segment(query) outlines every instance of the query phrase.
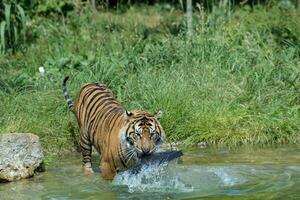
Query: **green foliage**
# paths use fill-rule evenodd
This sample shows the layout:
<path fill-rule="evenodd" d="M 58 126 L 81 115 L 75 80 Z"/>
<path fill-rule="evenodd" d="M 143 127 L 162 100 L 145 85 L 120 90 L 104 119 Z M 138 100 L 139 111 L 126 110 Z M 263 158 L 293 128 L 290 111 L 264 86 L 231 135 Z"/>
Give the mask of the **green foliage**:
<path fill-rule="evenodd" d="M 13 1 L 12 0 L 11 4 L 4 3 L 0 3 L 0 54 L 2 54 L 7 51 L 9 50 L 11 51 L 15 51 L 20 45 L 25 43 L 26 41 L 26 34 L 28 26 L 28 17 L 25 13 L 25 12 L 21 6 Z"/>
<path fill-rule="evenodd" d="M 4 3 L 9 4 L 17 4 L 19 5 L 32 17 L 36 15 L 46 15 L 48 16 L 55 13 L 58 14 L 64 14 L 74 9 L 74 7 L 81 1 L 65 0 L 59 0 L 61 1 L 55 0 L 4 0 Z"/>
<path fill-rule="evenodd" d="M 300 97 L 300 65 L 299 61 L 300 21 L 299 11 L 294 8 L 268 7 L 245 7 L 234 10 L 223 7 L 215 7 L 211 13 L 202 10 L 194 12 L 194 36 L 189 42 L 186 38 L 184 12 L 176 9 L 165 9 L 159 5 L 152 7 L 130 7 L 126 12 L 118 13 L 105 11 L 93 12 L 87 6 L 81 13 L 71 12 L 62 21 L 43 18 L 36 28 L 38 37 L 34 44 L 30 45 L 24 54 L 6 55 L 0 58 L 0 106 L 1 113 L 0 122 L 0 132 L 33 132 L 40 136 L 47 152 L 58 152 L 72 147 L 77 128 L 75 117 L 68 110 L 62 95 L 61 85 L 64 76 L 68 75 L 72 77 L 68 84 L 70 93 L 73 99 L 84 83 L 98 81 L 106 83 L 125 107 L 129 109 L 144 109 L 152 112 L 162 109 L 164 113 L 162 124 L 170 141 L 182 141 L 186 144 L 196 144 L 204 141 L 210 144 L 229 145 L 251 144 L 298 143 L 300 139 Z M 45 70 L 45 75 L 41 75 L 37 69 L 42 66 Z"/>
<path fill-rule="evenodd" d="M 35 5 L 35 13 L 39 14 L 48 15 L 51 13 L 55 13 L 64 14 L 64 15 L 69 11 L 73 10 L 75 5 L 74 1 L 72 0 L 65 0 L 61 1 L 53 0 L 44 0 L 40 1 L 37 1 Z"/>

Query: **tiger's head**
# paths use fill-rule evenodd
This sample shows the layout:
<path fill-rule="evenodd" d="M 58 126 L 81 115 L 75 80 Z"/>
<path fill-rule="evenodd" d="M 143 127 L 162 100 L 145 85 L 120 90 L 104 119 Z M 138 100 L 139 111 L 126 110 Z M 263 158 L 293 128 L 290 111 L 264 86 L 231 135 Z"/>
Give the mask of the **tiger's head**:
<path fill-rule="evenodd" d="M 154 114 L 142 111 L 133 111 L 131 112 L 127 111 L 125 113 L 128 125 L 124 137 L 123 135 L 123 140 L 126 144 L 127 149 L 134 152 L 136 158 L 140 158 L 146 156 L 151 155 L 164 140 L 165 136 L 164 132 L 161 125 L 159 121 L 162 115 L 162 111 L 159 111 Z"/>

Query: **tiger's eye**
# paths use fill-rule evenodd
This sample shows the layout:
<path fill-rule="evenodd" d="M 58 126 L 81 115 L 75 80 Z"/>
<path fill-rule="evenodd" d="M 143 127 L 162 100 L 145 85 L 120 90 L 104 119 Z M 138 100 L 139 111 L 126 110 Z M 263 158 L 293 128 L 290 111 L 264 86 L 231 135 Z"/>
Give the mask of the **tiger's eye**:
<path fill-rule="evenodd" d="M 130 145 L 134 145 L 134 141 L 131 137 L 127 137 L 126 139 L 127 141 Z"/>
<path fill-rule="evenodd" d="M 142 135 L 138 132 L 135 132 L 134 134 L 135 138 L 140 138 L 141 136 Z"/>
<path fill-rule="evenodd" d="M 161 138 L 158 134 L 156 139 L 158 142 Z"/>
<path fill-rule="evenodd" d="M 162 137 L 157 137 L 156 139 L 156 143 L 160 142 L 161 138 Z"/>
<path fill-rule="evenodd" d="M 160 139 L 159 135 L 156 131 L 153 135 L 152 133 L 152 137 L 154 141 L 158 142 Z"/>

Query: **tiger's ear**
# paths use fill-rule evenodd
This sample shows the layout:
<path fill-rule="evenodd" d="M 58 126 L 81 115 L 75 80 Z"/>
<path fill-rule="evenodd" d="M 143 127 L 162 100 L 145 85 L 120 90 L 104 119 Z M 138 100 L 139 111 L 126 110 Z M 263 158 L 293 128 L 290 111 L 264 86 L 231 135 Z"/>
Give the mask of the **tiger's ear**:
<path fill-rule="evenodd" d="M 160 120 L 161 116 L 162 118 L 163 113 L 160 109 L 159 111 L 154 113 L 155 118 L 159 120 Z"/>
<path fill-rule="evenodd" d="M 127 110 L 125 111 L 127 116 L 132 116 L 133 114 L 133 113 Z"/>
<path fill-rule="evenodd" d="M 126 109 L 124 115 L 126 119 L 129 119 L 132 115 L 133 117 L 133 113 L 127 110 Z"/>

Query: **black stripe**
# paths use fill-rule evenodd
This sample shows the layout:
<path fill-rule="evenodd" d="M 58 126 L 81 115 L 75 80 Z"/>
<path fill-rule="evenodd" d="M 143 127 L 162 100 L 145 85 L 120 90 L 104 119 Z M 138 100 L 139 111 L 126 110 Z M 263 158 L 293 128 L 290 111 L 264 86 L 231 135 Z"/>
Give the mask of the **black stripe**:
<path fill-rule="evenodd" d="M 91 114 L 91 118 L 101 106 L 101 104 L 102 106 L 104 102 L 107 101 L 113 102 L 115 100 L 111 97 L 99 97 L 99 99 L 96 99 L 98 100 L 94 102 L 90 108 L 88 107 L 91 103 L 88 104 L 87 109 L 88 110 L 89 110 L 88 114 L 87 115 L 89 118 L 91 113 L 93 110 L 92 116 Z"/>
<path fill-rule="evenodd" d="M 159 131 L 159 134 L 161 134 L 161 129 L 157 122 L 155 124 Z"/>
<path fill-rule="evenodd" d="M 90 149 L 92 148 L 87 148 L 80 144 L 80 147 L 85 150 L 88 151 L 92 150 Z"/>
<path fill-rule="evenodd" d="M 101 116 L 105 114 L 104 110 L 102 111 L 96 111 L 101 108 L 102 109 L 106 107 L 107 105 L 111 104 L 111 102 L 108 102 L 104 103 L 100 106 L 99 107 L 95 112 L 95 114 L 96 116 L 98 112 L 102 114 L 98 116 L 95 118 L 94 124 L 95 122 L 97 125 L 95 128 L 94 130 L 96 130 L 96 127 L 97 127 L 99 122 L 101 122 Z M 85 125 L 87 125 L 86 122 Z M 88 118 L 87 119 L 88 121 Z"/>
<path fill-rule="evenodd" d="M 93 89 L 87 93 L 85 94 L 84 94 L 82 102 L 81 102 L 79 111 L 82 112 L 84 112 L 80 110 L 83 109 L 85 109 L 85 113 L 86 112 L 88 107 L 87 107 L 86 103 L 89 104 L 90 102 L 86 100 L 90 97 L 90 96 L 94 94 L 94 92 L 98 92 L 100 91 L 96 91 L 100 89 L 96 88 Z M 99 94 L 101 94 L 100 92 Z"/>
<path fill-rule="evenodd" d="M 90 109 L 88 107 L 91 103 L 90 101 L 87 106 L 86 105 L 87 111 L 86 118 L 84 124 L 87 124 L 87 121 L 91 119 L 90 116 L 91 112 L 93 109 L 95 105 L 96 104 L 101 104 L 99 105 L 103 104 L 104 101 L 113 100 L 113 98 L 112 97 L 104 98 L 103 99 L 100 95 L 99 99 L 93 103 Z M 94 115 L 96 110 L 98 109 L 96 108 L 92 114 L 93 115 Z M 98 107 L 100 105 L 96 106 Z"/>
<path fill-rule="evenodd" d="M 89 124 L 88 125 L 87 130 L 88 128 L 88 132 L 89 131 L 93 130 L 91 129 L 94 124 L 93 123 L 99 116 L 100 113 L 101 115 L 101 111 L 98 109 L 102 109 L 103 106 L 97 106 L 96 110 L 94 110 L 93 114 L 87 119 L 91 121 L 85 123 Z"/>
<path fill-rule="evenodd" d="M 96 106 L 95 110 L 94 110 L 92 115 L 91 115 L 90 119 L 92 119 L 98 114 L 99 114 L 100 111 L 101 113 L 101 109 L 105 106 L 102 106 L 104 101 L 106 100 L 110 100 L 108 99 L 102 99 L 104 100 L 100 100 L 102 101 L 98 103 L 102 105 L 100 105 Z M 114 100 L 113 100 L 110 102 L 118 104 L 118 102 Z"/>
<path fill-rule="evenodd" d="M 101 91 L 97 91 L 99 92 L 95 93 L 93 97 L 91 98 L 86 106 L 87 110 L 88 109 L 90 105 L 93 101 L 94 99 L 100 95 L 104 95 L 103 96 L 99 98 L 109 97 L 113 98 L 112 97 L 111 93 L 109 96 L 109 93 L 104 91 L 103 92 Z"/>
<path fill-rule="evenodd" d="M 78 107 L 77 114 L 78 119 L 81 119 L 81 114 L 83 114 L 82 110 L 84 103 L 85 105 L 86 97 L 87 95 L 91 95 L 89 94 L 96 90 L 98 89 L 92 88 L 93 89 L 88 88 L 86 92 L 85 90 L 85 93 L 82 97 L 82 101 L 80 103 Z M 82 88 L 81 93 L 83 90 Z"/>
<path fill-rule="evenodd" d="M 93 120 L 89 121 L 88 125 L 87 130 L 90 134 L 91 136 L 91 132 L 94 130 L 91 129 L 95 120 L 96 119 L 91 119 Z M 90 142 L 93 144 L 93 141 Z M 92 135 L 94 135 L 93 133 Z"/>
<path fill-rule="evenodd" d="M 107 115 L 105 119 L 106 121 L 106 123 L 105 123 L 108 127 L 109 128 L 108 133 L 108 137 L 107 135 L 108 139 L 108 146 L 110 146 L 110 136 L 111 134 L 110 123 L 112 119 L 109 118 L 111 118 L 110 116 L 111 114 L 113 119 L 116 115 L 112 115 L 115 114 L 113 111 L 119 108 L 113 107 L 112 108 L 112 109 L 108 111 L 107 110 Z"/>
<path fill-rule="evenodd" d="M 110 125 L 113 120 L 115 116 L 118 116 L 119 112 L 118 112 L 120 108 L 116 107 L 112 107 L 114 108 L 110 110 L 106 118 L 106 122 L 109 126 L 110 128 Z"/>
<path fill-rule="evenodd" d="M 82 101 L 80 103 L 78 108 L 77 115 L 78 119 L 82 120 L 81 119 L 81 115 L 84 115 L 86 118 L 85 112 L 88 110 L 83 110 L 87 107 L 85 106 L 84 106 L 88 97 L 94 93 L 95 91 L 99 91 L 100 89 L 100 88 L 96 86 L 98 85 L 88 85 L 81 89 L 81 92 L 84 92 L 83 96 L 81 97 Z M 86 91 L 84 91 L 82 90 L 86 89 Z M 91 87 L 89 88 L 86 87 Z"/>
<path fill-rule="evenodd" d="M 101 114 L 101 113 L 100 111 L 96 117 L 95 115 L 95 119 L 94 119 L 92 124 L 91 122 L 91 127 L 88 128 L 94 131 L 90 132 L 92 133 L 91 136 L 93 139 L 93 143 L 95 141 L 95 137 L 97 132 L 97 129 L 96 128 L 98 124 L 99 123 L 97 119 L 98 119 L 98 118 Z M 96 124 L 96 127 L 93 126 L 95 126 Z"/>
<path fill-rule="evenodd" d="M 122 149 L 121 144 L 119 144 L 118 153 L 118 155 L 124 168 L 127 168 L 127 166 L 124 161 L 125 158 L 123 154 L 122 153 Z"/>
<path fill-rule="evenodd" d="M 112 150 L 110 150 L 111 154 L 111 159 L 113 163 L 114 170 L 116 171 L 117 169 L 114 159 L 113 155 Z"/>
<path fill-rule="evenodd" d="M 135 122 L 133 122 L 129 124 L 125 132 L 125 138 L 129 137 L 128 136 L 128 132 L 130 128 L 134 123 Z"/>
<path fill-rule="evenodd" d="M 106 102 L 108 103 L 104 103 L 103 106 L 103 110 L 100 112 L 102 113 L 99 118 L 98 118 L 96 122 L 97 122 L 98 125 L 99 123 L 100 122 L 101 122 L 103 118 L 105 119 L 109 113 L 109 111 L 115 108 L 115 106 L 118 106 L 116 105 L 110 105 L 113 103 L 109 102 Z"/>
<path fill-rule="evenodd" d="M 102 122 L 103 124 L 102 120 L 103 116 L 105 116 L 109 110 L 110 109 L 115 108 L 110 106 L 109 106 L 105 108 L 104 107 L 107 106 L 105 105 L 110 103 L 106 103 L 103 107 L 105 109 L 99 113 L 102 113 L 98 116 L 97 117 L 95 120 L 95 126 L 94 128 L 95 132 L 97 131 L 98 127 L 100 124 L 103 125 Z M 94 138 L 94 135 L 93 136 Z"/>
<path fill-rule="evenodd" d="M 110 138 L 112 130 L 111 132 L 112 127 L 111 129 L 110 124 L 111 121 L 108 121 L 109 130 L 108 134 L 107 138 L 108 136 L 108 147 L 110 147 L 110 143 L 111 139 Z M 117 108 L 113 108 L 107 117 L 111 114 L 111 113 L 116 115 L 112 115 L 114 116 L 113 117 L 113 118 L 118 115 L 115 114 L 115 113 L 113 113 L 113 110 L 114 110 L 119 109 Z"/>
<path fill-rule="evenodd" d="M 110 132 L 112 132 L 112 130 L 115 126 L 115 124 L 117 120 L 121 115 L 118 113 L 113 113 L 115 114 L 110 121 L 110 122 L 108 123 L 112 125 L 108 128 L 110 128 L 109 131 Z"/>
<path fill-rule="evenodd" d="M 81 134 L 80 140 L 82 143 L 90 145 L 89 143 L 90 143 L 89 139 L 87 137 L 86 138 L 84 134 Z"/>

